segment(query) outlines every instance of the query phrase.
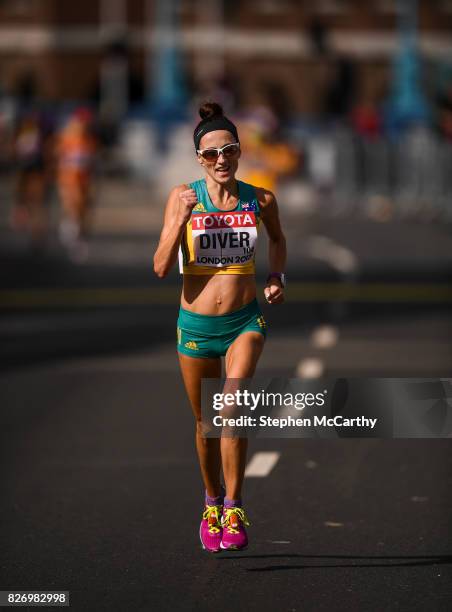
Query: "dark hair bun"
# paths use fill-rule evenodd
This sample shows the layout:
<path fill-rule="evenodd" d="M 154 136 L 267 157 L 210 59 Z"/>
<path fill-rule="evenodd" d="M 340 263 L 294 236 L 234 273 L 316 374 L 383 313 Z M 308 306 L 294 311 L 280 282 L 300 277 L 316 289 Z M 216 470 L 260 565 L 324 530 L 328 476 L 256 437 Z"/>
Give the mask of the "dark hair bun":
<path fill-rule="evenodd" d="M 215 102 L 206 102 L 200 106 L 199 113 L 201 119 L 209 119 L 215 117 L 223 117 L 223 111 L 222 106 Z"/>

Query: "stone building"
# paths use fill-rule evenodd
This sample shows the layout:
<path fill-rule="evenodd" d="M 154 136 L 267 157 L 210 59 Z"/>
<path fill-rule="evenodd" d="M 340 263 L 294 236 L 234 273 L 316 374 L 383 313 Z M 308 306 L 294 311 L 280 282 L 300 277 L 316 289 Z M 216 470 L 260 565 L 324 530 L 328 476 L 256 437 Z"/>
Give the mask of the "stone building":
<path fill-rule="evenodd" d="M 186 82 L 191 92 L 211 90 L 213 82 L 225 84 L 233 90 L 241 105 L 256 103 L 264 96 L 273 96 L 275 104 L 289 101 L 292 111 L 314 115 L 325 110 L 325 104 L 334 104 L 334 82 L 353 78 L 356 95 L 365 100 L 377 100 L 388 85 L 390 61 L 398 47 L 396 0 L 315 0 L 174 0 L 178 27 L 170 32 L 158 26 L 158 9 L 171 4 L 168 0 L 89 0 L 0 0 L 0 82 L 6 90 L 15 93 L 31 89 L 41 98 L 56 101 L 91 98 L 99 92 L 102 70 L 107 58 L 126 55 L 130 97 L 138 101 L 147 89 L 152 89 L 153 60 L 156 50 L 172 40 L 180 50 Z M 452 56 L 452 0 L 418 0 L 419 47 L 426 61 L 446 60 Z"/>

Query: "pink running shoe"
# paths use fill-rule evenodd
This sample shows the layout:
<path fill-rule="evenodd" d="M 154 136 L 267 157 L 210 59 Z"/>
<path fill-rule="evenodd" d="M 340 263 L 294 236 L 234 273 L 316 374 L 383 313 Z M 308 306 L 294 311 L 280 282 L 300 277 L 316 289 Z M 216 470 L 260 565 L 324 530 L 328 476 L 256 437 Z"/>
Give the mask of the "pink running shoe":
<path fill-rule="evenodd" d="M 248 539 L 245 527 L 250 525 L 247 519 L 244 509 L 240 507 L 225 507 L 223 511 L 222 521 L 223 531 L 221 542 L 221 549 L 228 550 L 244 550 L 248 545 Z"/>
<path fill-rule="evenodd" d="M 203 549 L 212 552 L 216 552 L 220 551 L 223 529 L 221 523 L 221 517 L 223 510 L 223 505 L 218 505 L 210 506 L 206 504 L 202 517 L 199 534 Z"/>

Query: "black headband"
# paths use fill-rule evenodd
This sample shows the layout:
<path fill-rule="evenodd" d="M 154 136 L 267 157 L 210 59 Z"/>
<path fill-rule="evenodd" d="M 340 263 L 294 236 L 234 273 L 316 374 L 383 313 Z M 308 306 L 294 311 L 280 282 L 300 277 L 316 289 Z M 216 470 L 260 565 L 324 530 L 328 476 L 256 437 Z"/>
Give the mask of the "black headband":
<path fill-rule="evenodd" d="M 225 130 L 231 132 L 238 142 L 239 138 L 236 126 L 227 118 L 224 116 L 216 116 L 202 119 L 194 131 L 194 142 L 196 150 L 198 150 L 200 141 L 203 136 L 209 132 L 219 130 Z"/>

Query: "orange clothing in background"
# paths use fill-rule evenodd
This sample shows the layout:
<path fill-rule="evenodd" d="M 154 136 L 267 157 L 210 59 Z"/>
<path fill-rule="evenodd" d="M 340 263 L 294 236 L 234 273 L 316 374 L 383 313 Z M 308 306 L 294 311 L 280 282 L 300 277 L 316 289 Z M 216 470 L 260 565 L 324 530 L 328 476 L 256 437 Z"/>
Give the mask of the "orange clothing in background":
<path fill-rule="evenodd" d="M 89 184 L 93 168 L 93 164 L 96 151 L 96 143 L 93 137 L 89 134 L 67 128 L 60 135 L 57 147 L 58 155 L 58 181 L 61 187 L 72 188 L 86 188 Z"/>

